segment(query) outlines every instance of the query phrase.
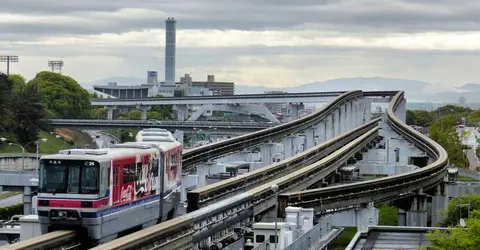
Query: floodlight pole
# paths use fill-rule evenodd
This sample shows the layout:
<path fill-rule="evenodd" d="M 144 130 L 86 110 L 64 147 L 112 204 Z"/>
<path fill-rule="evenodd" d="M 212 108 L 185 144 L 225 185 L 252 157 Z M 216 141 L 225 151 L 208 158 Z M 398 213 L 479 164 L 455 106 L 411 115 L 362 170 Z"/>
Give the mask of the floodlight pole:
<path fill-rule="evenodd" d="M 9 68 L 9 66 L 11 61 L 13 63 L 18 62 L 18 56 L 10 55 L 0 55 L 0 62 L 6 62 L 7 70 L 7 75 L 9 75 L 10 66 Z"/>

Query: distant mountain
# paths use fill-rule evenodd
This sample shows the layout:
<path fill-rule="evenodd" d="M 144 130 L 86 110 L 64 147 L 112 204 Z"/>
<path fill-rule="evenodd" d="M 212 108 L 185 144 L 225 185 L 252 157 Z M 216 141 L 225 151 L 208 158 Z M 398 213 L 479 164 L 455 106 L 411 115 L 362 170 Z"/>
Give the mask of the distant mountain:
<path fill-rule="evenodd" d="M 308 92 L 339 91 L 357 90 L 374 91 L 403 90 L 406 94 L 406 98 L 411 101 L 457 102 L 459 97 L 464 96 L 468 102 L 480 102 L 480 84 L 472 83 L 464 84 L 463 86 L 454 88 L 447 88 L 437 84 L 414 80 L 374 77 L 369 78 L 363 77 L 355 78 L 343 78 L 305 84 L 300 86 L 285 88 L 271 88 L 260 86 L 235 85 L 235 94 L 259 94 L 268 91 L 274 91 L 297 92 L 301 93 Z M 89 83 L 82 83 L 82 87 L 91 90 L 93 85 L 104 85 L 110 82 L 116 82 L 120 85 L 138 85 L 146 83 L 146 79 L 129 77 L 113 77 L 99 80 Z"/>
<path fill-rule="evenodd" d="M 289 88 L 270 88 L 254 86 L 235 85 L 235 94 L 247 94 L 262 93 L 266 91 L 275 91 L 298 92 L 302 93 L 305 92 L 341 91 L 356 90 L 375 91 L 402 90 L 406 92 L 406 97 L 411 100 L 428 100 L 445 99 L 441 94 L 444 91 L 450 95 L 454 93 L 455 89 L 450 90 L 436 84 L 413 80 L 397 79 L 377 77 L 369 78 L 359 77 L 357 78 L 345 78 L 329 80 L 321 82 L 317 82 Z M 436 96 L 440 94 L 440 98 Z"/>

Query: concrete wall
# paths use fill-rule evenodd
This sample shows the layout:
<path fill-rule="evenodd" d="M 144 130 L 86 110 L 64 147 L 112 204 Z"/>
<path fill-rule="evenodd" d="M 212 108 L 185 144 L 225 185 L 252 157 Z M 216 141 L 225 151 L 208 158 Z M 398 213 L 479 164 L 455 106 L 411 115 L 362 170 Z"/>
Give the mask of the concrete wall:
<path fill-rule="evenodd" d="M 417 166 L 409 165 L 409 158 L 421 156 L 423 152 L 398 135 L 387 125 L 385 121 L 379 123 L 380 128 L 379 135 L 385 138 L 376 146 L 384 144 L 384 148 L 379 148 L 371 149 L 367 152 L 363 154 L 363 160 L 358 163 L 360 174 L 380 174 L 391 175 L 398 174 L 414 170 Z M 399 148 L 398 155 L 398 160 L 396 149 Z"/>
<path fill-rule="evenodd" d="M 13 153 L 11 154 L 1 154 L 0 157 L 0 170 L 15 171 L 21 171 L 22 169 L 22 154 L 20 153 Z M 24 169 L 27 170 L 33 170 L 38 168 L 38 164 L 36 156 L 36 154 L 32 154 L 26 153 L 25 156 Z M 39 155 L 40 158 L 43 155 Z"/>

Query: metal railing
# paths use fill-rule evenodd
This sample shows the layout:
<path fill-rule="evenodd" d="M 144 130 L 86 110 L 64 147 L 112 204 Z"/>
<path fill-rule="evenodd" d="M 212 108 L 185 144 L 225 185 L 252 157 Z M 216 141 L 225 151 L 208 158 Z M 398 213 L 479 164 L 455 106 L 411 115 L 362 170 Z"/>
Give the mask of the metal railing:
<path fill-rule="evenodd" d="M 323 218 L 310 230 L 302 235 L 284 249 L 285 250 L 292 250 L 309 249 L 312 245 L 321 240 L 322 237 L 330 232 L 332 228 L 331 215 L 328 215 Z"/>

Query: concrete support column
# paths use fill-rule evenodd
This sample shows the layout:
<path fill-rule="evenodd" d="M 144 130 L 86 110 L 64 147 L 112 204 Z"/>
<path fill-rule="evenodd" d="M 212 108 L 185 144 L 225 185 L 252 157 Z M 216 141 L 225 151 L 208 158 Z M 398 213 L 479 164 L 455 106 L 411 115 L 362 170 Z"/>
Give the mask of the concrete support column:
<path fill-rule="evenodd" d="M 178 121 L 186 121 L 184 120 L 188 119 L 188 109 L 187 105 L 174 105 L 174 109 L 176 110 L 177 118 Z"/>
<path fill-rule="evenodd" d="M 136 105 L 138 106 L 136 108 L 141 111 L 142 111 L 142 115 L 141 119 L 143 120 L 147 120 L 147 111 L 151 109 L 151 106 Z"/>
<path fill-rule="evenodd" d="M 366 123 L 370 122 L 372 118 L 371 119 L 372 114 L 371 116 L 371 111 L 372 107 L 371 106 L 372 100 L 367 98 L 365 100 L 365 123 Z"/>
<path fill-rule="evenodd" d="M 347 128 L 349 131 L 355 128 L 353 124 L 354 113 L 353 108 L 353 102 L 351 101 L 346 104 L 347 108 L 347 120 L 346 118 L 347 124 Z"/>
<path fill-rule="evenodd" d="M 202 187 L 207 185 L 206 180 L 206 176 L 209 175 L 210 171 L 210 169 L 213 165 L 217 165 L 216 164 L 215 162 L 206 162 L 199 164 L 196 168 L 196 172 L 198 176 L 198 179 L 197 188 Z"/>
<path fill-rule="evenodd" d="M 333 113 L 334 117 L 333 120 L 333 124 L 334 130 L 333 137 L 335 137 L 341 134 L 340 127 L 341 122 L 340 119 L 340 113 L 339 109 L 336 109 Z"/>
<path fill-rule="evenodd" d="M 295 136 L 287 136 L 283 138 L 284 152 L 285 159 L 292 157 L 294 154 L 294 148 L 293 144 Z"/>
<path fill-rule="evenodd" d="M 348 117 L 348 103 L 347 103 L 343 105 L 342 106 L 342 116 L 341 120 L 342 124 L 342 133 L 348 132 L 350 129 L 349 130 Z"/>
<path fill-rule="evenodd" d="M 427 227 L 427 199 L 426 195 L 417 195 L 413 197 L 413 200 L 409 211 L 407 211 L 406 216 L 407 226 Z"/>
<path fill-rule="evenodd" d="M 116 108 L 117 110 L 117 107 L 115 106 L 104 106 L 104 107 L 107 111 L 107 119 L 109 120 L 113 120 L 113 113 Z"/>
<path fill-rule="evenodd" d="M 305 140 L 306 140 L 305 145 L 306 145 L 305 150 L 308 149 L 313 148 L 315 145 L 315 138 L 316 134 L 315 133 L 317 129 L 315 128 L 308 128 L 310 129 L 306 129 L 305 132 L 306 137 Z"/>
<path fill-rule="evenodd" d="M 395 111 L 396 116 L 404 122 L 406 121 L 406 99 L 403 99 L 400 103 Z"/>
<path fill-rule="evenodd" d="M 300 103 L 296 104 L 290 104 L 288 105 L 288 109 L 290 112 L 290 120 L 295 120 L 299 118 L 299 111 L 304 109 L 304 107 L 303 103 Z"/>
<path fill-rule="evenodd" d="M 26 215 L 32 214 L 32 196 L 31 187 L 29 186 L 25 186 L 24 189 L 23 195 L 23 199 L 24 209 L 23 214 Z"/>
<path fill-rule="evenodd" d="M 334 137 L 334 130 L 333 119 L 334 115 L 332 114 L 326 117 L 326 124 L 325 128 L 326 134 L 326 140 L 328 140 Z"/>
<path fill-rule="evenodd" d="M 367 232 L 369 226 L 374 226 L 378 225 L 379 216 L 378 215 L 378 211 L 379 210 L 374 207 L 373 202 L 370 202 L 366 208 L 364 208 L 356 210 L 356 219 L 357 231 L 362 232 Z"/>
<path fill-rule="evenodd" d="M 397 212 L 398 218 L 397 225 L 400 226 L 404 226 L 408 225 L 406 223 L 406 211 L 400 208 L 397 208 Z"/>
<path fill-rule="evenodd" d="M 316 144 L 317 145 L 318 145 L 326 141 L 326 121 L 320 121 L 316 126 L 317 131 L 315 133 L 317 139 Z"/>
<path fill-rule="evenodd" d="M 431 212 L 431 218 L 432 226 L 434 227 L 439 225 L 442 218 L 441 215 L 442 215 L 442 211 L 447 208 L 448 202 L 448 198 L 445 192 L 446 191 L 444 182 L 436 187 L 436 191 L 434 196 L 432 197 Z"/>
<path fill-rule="evenodd" d="M 261 145 L 261 150 L 260 148 L 262 160 L 262 165 L 263 167 L 268 166 L 272 164 L 272 159 L 274 154 L 275 154 L 274 149 L 276 145 L 275 143 L 266 143 Z"/>
<path fill-rule="evenodd" d="M 357 120 L 356 127 L 360 126 L 363 122 L 364 112 L 363 100 L 361 99 L 359 100 L 358 101 L 358 107 Z"/>

